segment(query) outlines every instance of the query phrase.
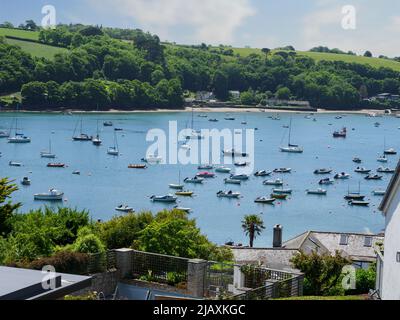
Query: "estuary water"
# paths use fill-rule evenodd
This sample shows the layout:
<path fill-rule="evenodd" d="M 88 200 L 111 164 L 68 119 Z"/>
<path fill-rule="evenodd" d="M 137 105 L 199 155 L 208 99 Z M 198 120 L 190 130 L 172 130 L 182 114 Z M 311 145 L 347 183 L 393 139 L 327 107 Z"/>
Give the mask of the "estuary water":
<path fill-rule="evenodd" d="M 317 114 L 313 115 L 281 113 L 280 120 L 273 120 L 270 113 L 232 113 L 228 115 L 235 121 L 226 121 L 226 113 L 208 113 L 206 118 L 194 113 L 195 129 L 256 129 L 255 134 L 255 157 L 254 166 L 256 170 L 271 170 L 283 167 L 293 168 L 291 174 L 275 174 L 266 178 L 252 177 L 241 185 L 225 185 L 223 180 L 229 176 L 218 173 L 216 179 L 207 179 L 203 185 L 186 185 L 185 188 L 196 192 L 193 198 L 179 198 L 178 206 L 192 208 L 191 216 L 196 219 L 199 227 L 211 240 L 219 244 L 229 241 L 247 244 L 247 239 L 241 228 L 241 222 L 245 214 L 262 214 L 267 230 L 256 240 L 255 245 L 261 247 L 272 246 L 272 227 L 278 223 L 283 226 L 285 240 L 309 230 L 344 232 L 380 232 L 384 227 L 384 219 L 378 209 L 382 197 L 373 196 L 372 191 L 386 188 L 392 175 L 385 173 L 382 181 L 365 181 L 364 176 L 353 172 L 358 165 L 351 160 L 359 156 L 363 161 L 362 166 L 375 171 L 380 166 L 395 168 L 399 157 L 390 155 L 387 165 L 376 162 L 386 146 L 400 151 L 400 119 L 393 117 L 372 118 L 361 115 Z M 8 130 L 17 117 L 19 131 L 32 138 L 32 143 L 23 145 L 7 143 L 7 139 L 0 139 L 0 176 L 15 179 L 18 184 L 25 175 L 33 181 L 30 187 L 19 185 L 20 189 L 13 195 L 13 201 L 23 202 L 22 213 L 45 205 L 54 206 L 62 205 L 89 210 L 92 218 L 106 220 L 118 214 L 114 208 L 121 204 L 131 205 L 136 211 L 149 210 L 155 212 L 175 206 L 150 202 L 151 195 L 165 195 L 173 192 L 167 185 L 179 182 L 179 171 L 182 179 L 195 176 L 198 171 L 197 165 L 156 165 L 144 170 L 127 169 L 129 164 L 139 164 L 151 143 L 145 141 L 148 130 L 158 128 L 168 132 L 169 121 L 177 121 L 180 130 L 190 125 L 192 115 L 187 113 L 90 114 L 84 115 L 37 114 L 4 114 L 0 115 L 0 130 Z M 269 196 L 273 187 L 263 185 L 264 179 L 284 178 L 285 187 L 293 188 L 293 193 L 287 201 L 277 201 L 274 206 L 254 204 L 254 200 L 261 196 Z M 318 168 L 331 168 L 336 173 L 346 172 L 351 174 L 350 180 L 336 181 L 332 186 L 324 186 L 328 191 L 327 196 L 307 196 L 305 189 L 319 189 L 318 181 L 325 177 L 312 174 Z M 82 118 L 83 132 L 95 136 L 98 124 L 103 145 L 97 148 L 90 142 L 72 142 L 73 131 Z M 54 204 L 34 201 L 33 194 L 47 192 L 51 187 L 65 192 L 65 202 Z M 349 191 L 358 192 L 360 186 L 363 195 L 371 202 L 369 207 L 350 207 L 343 198 Z M 288 126 L 292 118 L 292 142 L 304 147 L 304 154 L 288 154 L 279 152 L 279 145 L 287 144 Z M 117 134 L 121 156 L 114 157 L 107 154 L 107 148 L 114 145 L 114 128 L 124 129 Z M 231 190 L 241 192 L 242 198 L 236 200 L 220 199 L 215 194 L 221 190 L 226 191 Z M 53 151 L 57 156 L 56 160 L 42 159 L 39 152 L 48 149 L 50 139 Z M 348 129 L 347 139 L 334 139 L 332 134 L 343 127 Z M 46 168 L 48 162 L 61 162 L 67 165 L 65 169 Z M 9 167 L 9 161 L 21 162 L 23 167 Z M 103 127 L 103 121 L 112 121 L 115 127 Z M 217 118 L 220 122 L 209 122 L 210 118 Z M 81 175 L 72 175 L 75 170 L 81 171 Z M 381 126 L 374 126 L 377 121 Z"/>

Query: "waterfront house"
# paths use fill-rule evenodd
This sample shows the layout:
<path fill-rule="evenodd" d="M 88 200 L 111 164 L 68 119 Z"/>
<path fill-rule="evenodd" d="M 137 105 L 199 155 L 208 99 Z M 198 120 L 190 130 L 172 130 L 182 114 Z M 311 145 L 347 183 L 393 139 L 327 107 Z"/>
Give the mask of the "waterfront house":
<path fill-rule="evenodd" d="M 370 264 L 376 262 L 375 246 L 383 243 L 384 239 L 383 235 L 378 235 L 366 233 L 350 233 L 328 232 L 309 231 L 295 237 L 283 243 L 282 242 L 282 227 L 277 225 L 274 229 L 274 241 L 272 248 L 233 248 L 236 263 L 246 264 L 253 263 L 261 264 L 269 268 L 294 271 L 290 261 L 294 256 L 300 252 L 308 254 L 315 252 L 319 254 L 329 254 L 333 255 L 338 251 L 341 255 L 350 259 L 356 268 L 368 268 Z"/>
<path fill-rule="evenodd" d="M 237 100 L 240 99 L 240 95 L 241 95 L 240 91 L 229 91 L 230 96 L 233 100 Z"/>
<path fill-rule="evenodd" d="M 396 172 L 391 181 L 385 196 L 381 204 L 380 209 L 384 214 L 386 221 L 385 241 L 384 250 L 382 249 L 377 250 L 378 257 L 377 270 L 377 291 L 381 298 L 385 300 L 400 300 L 400 215 L 400 161 L 399 163 Z"/>
<path fill-rule="evenodd" d="M 215 98 L 215 96 L 213 92 L 204 91 L 200 91 L 196 93 L 196 100 L 198 101 L 205 102 L 216 99 Z"/>

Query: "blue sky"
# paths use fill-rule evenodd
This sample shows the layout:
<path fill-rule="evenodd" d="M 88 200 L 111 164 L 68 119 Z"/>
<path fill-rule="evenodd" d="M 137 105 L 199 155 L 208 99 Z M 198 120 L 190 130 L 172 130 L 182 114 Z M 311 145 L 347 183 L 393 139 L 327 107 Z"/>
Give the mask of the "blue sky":
<path fill-rule="evenodd" d="M 178 43 L 196 44 L 203 42 L 211 44 L 229 44 L 235 46 L 267 47 L 272 48 L 285 45 L 292 45 L 301 50 L 307 50 L 316 45 L 323 45 L 362 53 L 366 50 L 370 50 L 376 55 L 400 56 L 400 1 L 396 0 L 265 0 L 68 0 L 29 0 L 1 0 L 0 9 L 0 21 L 10 21 L 16 24 L 31 18 L 38 22 L 42 19 L 41 9 L 45 5 L 54 5 L 57 11 L 57 22 L 68 23 L 101 24 L 106 26 L 138 28 L 158 34 L 162 40 L 174 41 Z M 345 16 L 342 12 L 342 7 L 348 5 L 355 7 L 356 28 L 348 30 L 342 29 L 342 20 Z"/>

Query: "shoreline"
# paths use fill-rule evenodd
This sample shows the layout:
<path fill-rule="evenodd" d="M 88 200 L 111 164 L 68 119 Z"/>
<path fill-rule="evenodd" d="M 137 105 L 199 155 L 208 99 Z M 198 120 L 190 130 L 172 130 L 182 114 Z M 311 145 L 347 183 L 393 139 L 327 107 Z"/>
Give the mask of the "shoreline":
<path fill-rule="evenodd" d="M 279 113 L 316 114 L 350 114 L 367 115 L 371 114 L 384 115 L 386 111 L 382 110 L 371 110 L 367 109 L 357 110 L 334 110 L 320 109 L 307 111 L 303 110 L 262 109 L 255 107 L 243 108 L 221 107 L 216 108 L 210 107 L 199 107 L 197 108 L 193 108 L 194 112 L 199 113 L 262 113 L 275 114 Z M 188 107 L 184 109 L 173 109 L 135 110 L 130 111 L 124 110 L 111 109 L 107 111 L 90 111 L 67 109 L 63 111 L 45 110 L 36 111 L 28 110 L 19 110 L 18 112 L 29 114 L 96 114 L 137 114 L 144 113 L 142 114 L 153 113 L 183 113 L 192 112 L 192 108 Z M 3 110 L 0 113 L 14 113 L 17 111 Z"/>

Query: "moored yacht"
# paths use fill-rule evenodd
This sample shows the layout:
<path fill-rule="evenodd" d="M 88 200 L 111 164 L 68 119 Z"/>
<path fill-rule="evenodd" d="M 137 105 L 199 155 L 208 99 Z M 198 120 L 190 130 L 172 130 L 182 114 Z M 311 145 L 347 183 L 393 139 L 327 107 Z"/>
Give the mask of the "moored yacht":
<path fill-rule="evenodd" d="M 218 197 L 221 198 L 238 198 L 242 195 L 238 192 L 228 191 L 223 192 L 225 191 L 219 191 L 217 194 Z"/>
<path fill-rule="evenodd" d="M 45 193 L 35 194 L 34 197 L 35 200 L 52 201 L 62 201 L 63 199 L 64 193 L 55 189 L 50 189 L 48 193 Z"/>
<path fill-rule="evenodd" d="M 175 203 L 177 201 L 177 197 L 170 194 L 169 195 L 163 196 L 152 196 L 150 199 L 154 202 L 172 203 Z"/>

